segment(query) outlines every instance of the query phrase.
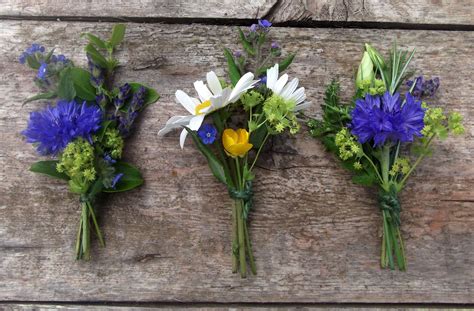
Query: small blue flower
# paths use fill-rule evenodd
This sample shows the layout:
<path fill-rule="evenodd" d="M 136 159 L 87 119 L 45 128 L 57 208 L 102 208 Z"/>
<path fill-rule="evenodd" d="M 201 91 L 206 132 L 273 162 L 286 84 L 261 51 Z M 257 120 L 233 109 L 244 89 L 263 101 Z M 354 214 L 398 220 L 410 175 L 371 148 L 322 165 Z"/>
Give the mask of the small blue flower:
<path fill-rule="evenodd" d="M 201 126 L 201 127 L 198 131 L 198 135 L 203 143 L 207 145 L 214 143 L 217 137 L 217 129 L 211 124 L 205 124 Z"/>
<path fill-rule="evenodd" d="M 407 81 L 407 86 L 411 88 L 415 82 L 415 85 L 412 92 L 412 93 L 415 98 L 419 99 L 423 97 L 430 97 L 434 96 L 440 85 L 440 81 L 438 77 L 429 80 L 425 80 L 423 76 L 419 76 L 412 80 Z"/>
<path fill-rule="evenodd" d="M 257 31 L 259 26 L 257 25 L 259 24 L 252 24 L 250 27 L 250 32 L 255 32 Z"/>
<path fill-rule="evenodd" d="M 56 155 L 64 149 L 67 144 L 79 137 L 86 139 L 92 144 L 92 134 L 98 130 L 102 121 L 102 110 L 96 105 L 78 104 L 74 100 L 70 102 L 64 100 L 60 100 L 55 107 L 47 106 L 44 110 L 31 113 L 27 129 L 21 133 L 27 138 L 27 142 L 37 144 L 37 151 L 43 155 Z"/>
<path fill-rule="evenodd" d="M 111 157 L 110 154 L 106 153 L 103 158 L 104 158 L 104 159 L 109 165 L 111 164 L 115 164 L 116 162 L 116 160 Z"/>
<path fill-rule="evenodd" d="M 278 42 L 272 42 L 271 44 L 271 48 L 274 49 L 280 49 L 280 44 L 279 46 Z"/>
<path fill-rule="evenodd" d="M 38 70 L 37 74 L 37 78 L 43 80 L 45 80 L 46 76 L 48 72 L 48 64 L 42 62 Z"/>
<path fill-rule="evenodd" d="M 421 131 L 424 126 L 424 110 L 421 106 L 421 101 L 417 101 L 410 93 L 406 92 L 405 103 L 402 107 L 402 100 L 399 93 L 391 95 L 388 91 L 382 96 L 373 96 L 368 93 L 364 99 L 357 99 L 355 107 L 352 112 L 352 120 L 350 126 L 352 134 L 355 135 L 360 143 L 364 143 L 369 141 L 373 141 L 374 146 L 380 146 L 384 144 L 388 141 L 396 143 L 399 142 L 409 142 L 413 141 L 414 136 L 422 136 Z"/>
<path fill-rule="evenodd" d="M 258 25 L 263 28 L 268 28 L 272 26 L 272 23 L 269 21 L 265 19 L 261 20 L 258 20 Z"/>
<path fill-rule="evenodd" d="M 115 176 L 112 181 L 111 187 L 114 189 L 115 189 L 116 185 L 124 175 L 123 173 L 120 173 L 116 175 Z"/>
<path fill-rule="evenodd" d="M 235 50 L 237 51 L 234 51 L 233 55 L 238 58 L 242 56 L 242 52 L 239 50 Z"/>
<path fill-rule="evenodd" d="M 21 54 L 19 58 L 19 62 L 22 64 L 24 64 L 25 63 L 28 56 L 32 56 L 34 54 L 38 52 L 40 53 L 44 53 L 45 49 L 44 46 L 39 45 L 34 43 Z"/>

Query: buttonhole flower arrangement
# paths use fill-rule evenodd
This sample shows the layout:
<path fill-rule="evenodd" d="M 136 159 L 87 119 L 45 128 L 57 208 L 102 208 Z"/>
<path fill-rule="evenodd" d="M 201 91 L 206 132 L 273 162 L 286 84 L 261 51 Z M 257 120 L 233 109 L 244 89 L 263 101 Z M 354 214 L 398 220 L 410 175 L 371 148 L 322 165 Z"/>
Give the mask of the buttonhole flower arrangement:
<path fill-rule="evenodd" d="M 355 95 L 350 103 L 342 104 L 339 96 L 340 88 L 338 81 L 333 80 L 326 89 L 322 119 L 311 119 L 308 123 L 311 135 L 320 139 L 330 152 L 334 153 L 341 159 L 343 166 L 354 173 L 353 182 L 366 186 L 374 186 L 378 188 L 378 200 L 382 221 L 381 268 L 406 270 L 407 266 L 404 245 L 400 229 L 401 223 L 401 206 L 398 195 L 405 186 L 409 178 L 423 159 L 432 153 L 431 144 L 437 139 L 445 139 L 449 133 L 456 135 L 463 134 L 464 130 L 462 123 L 463 117 L 457 112 L 446 113 L 442 108 L 432 106 L 428 102 L 435 94 L 439 87 L 439 78 L 426 80 L 421 76 L 411 80 L 407 80 L 409 64 L 414 55 L 414 50 L 410 52 L 399 50 L 395 44 L 391 50 L 389 59 L 385 59 L 374 47 L 366 43 L 364 53 L 355 78 Z"/>
<path fill-rule="evenodd" d="M 220 78 L 212 71 L 206 74 L 206 83 L 198 80 L 193 84 L 198 97 L 193 97 L 180 90 L 176 91 L 176 100 L 187 111 L 189 115 L 171 117 L 159 132 L 160 137 L 175 129 L 181 129 L 179 144 L 184 148 L 186 138 L 189 134 L 198 149 L 207 160 L 210 168 L 215 177 L 226 186 L 230 196 L 235 202 L 232 211 L 232 273 L 240 272 L 241 277 L 246 277 L 248 265 L 252 274 L 256 274 L 256 266 L 252 250 L 249 226 L 249 216 L 253 203 L 253 190 L 252 186 L 255 176 L 256 163 L 263 148 L 270 137 L 287 132 L 294 134 L 301 128 L 297 118 L 298 112 L 310 105 L 306 100 L 304 87 L 298 87 L 299 81 L 296 77 L 290 81 L 287 74 L 280 75 L 292 62 L 295 55 L 289 54 L 279 62 L 275 63 L 283 53 L 279 43 L 268 41 L 271 24 L 268 20 L 260 20 L 247 30 L 237 30 L 243 49 L 233 52 L 228 49 L 223 49 L 227 64 L 230 83 Z"/>
<path fill-rule="evenodd" d="M 159 96 L 154 90 L 138 83 L 126 83 L 117 88 L 112 86 L 113 73 L 119 62 L 112 55 L 124 38 L 125 26 L 120 24 L 114 27 L 110 38 L 106 41 L 90 33 L 82 34 L 89 42 L 85 49 L 88 60 L 88 70 L 78 67 L 63 55 L 55 55 L 53 50 L 47 52 L 43 46 L 34 44 L 20 55 L 19 61 L 37 71 L 34 80 L 42 92 L 24 102 L 42 99 L 53 100 L 43 110 L 31 112 L 27 128 L 22 132 L 27 142 L 33 144 L 39 154 L 50 159 L 34 163 L 31 167 L 31 171 L 67 181 L 70 191 L 78 195 L 81 209 L 75 248 L 77 259 L 90 260 L 91 235 L 95 233 L 101 246 L 105 247 L 105 241 L 100 229 L 97 213 L 96 198 L 100 193 L 111 193 L 131 190 L 141 185 L 143 181 L 139 170 L 121 159 L 124 146 L 124 138 L 129 135 L 133 124 L 140 113 L 149 105 L 157 101 Z"/>

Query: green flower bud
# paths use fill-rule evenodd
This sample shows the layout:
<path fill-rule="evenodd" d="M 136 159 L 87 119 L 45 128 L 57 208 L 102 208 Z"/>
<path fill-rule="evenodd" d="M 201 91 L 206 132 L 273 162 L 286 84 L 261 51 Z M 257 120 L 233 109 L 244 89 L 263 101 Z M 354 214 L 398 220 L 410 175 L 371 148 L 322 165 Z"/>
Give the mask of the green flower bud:
<path fill-rule="evenodd" d="M 363 57 L 359 65 L 356 78 L 356 85 L 359 86 L 364 80 L 367 81 L 372 81 L 374 78 L 374 66 L 368 52 L 364 51 Z"/>

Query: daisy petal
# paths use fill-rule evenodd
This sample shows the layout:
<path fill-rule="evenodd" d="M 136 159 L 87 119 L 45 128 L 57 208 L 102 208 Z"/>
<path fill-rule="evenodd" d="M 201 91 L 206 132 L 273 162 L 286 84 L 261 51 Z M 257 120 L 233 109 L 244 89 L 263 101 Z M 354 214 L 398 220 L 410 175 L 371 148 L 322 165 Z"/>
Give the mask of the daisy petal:
<path fill-rule="evenodd" d="M 201 115 L 196 116 L 191 119 L 188 126 L 191 130 L 196 131 L 200 128 L 206 115 L 205 114 L 201 114 Z"/>
<path fill-rule="evenodd" d="M 288 100 L 293 93 L 296 89 L 298 85 L 299 81 L 298 78 L 294 78 L 293 80 L 286 85 L 283 89 L 280 94 L 284 99 Z"/>
<path fill-rule="evenodd" d="M 259 80 L 253 80 L 254 76 L 252 73 L 249 72 L 242 76 L 235 86 L 230 95 L 229 100 L 232 103 L 239 99 L 241 94 L 247 90 L 253 87 L 258 81 Z"/>
<path fill-rule="evenodd" d="M 180 146 L 182 150 L 184 147 L 184 143 L 186 138 L 188 134 L 187 130 L 185 129 L 183 129 L 180 135 Z"/>
<path fill-rule="evenodd" d="M 195 99 L 190 97 L 184 92 L 181 90 L 177 90 L 175 94 L 177 101 L 189 112 L 194 115 L 195 113 L 195 109 L 196 105 L 195 103 Z"/>
<path fill-rule="evenodd" d="M 304 102 L 302 103 L 297 105 L 294 110 L 295 112 L 298 111 L 308 108 L 310 106 L 311 102 Z"/>
<path fill-rule="evenodd" d="M 204 85 L 203 81 L 196 81 L 195 83 L 194 81 L 194 86 L 198 94 L 201 101 L 202 102 L 209 100 L 212 95 L 213 95 L 209 90 L 205 84 Z"/>
<path fill-rule="evenodd" d="M 229 98 L 232 91 L 230 88 L 225 88 L 219 96 L 215 96 L 211 97 L 211 105 L 210 110 L 212 111 L 217 110 L 229 104 Z"/>
<path fill-rule="evenodd" d="M 184 125 L 189 124 L 190 119 L 194 116 L 173 116 L 173 117 L 169 119 L 166 123 L 165 127 L 161 129 L 158 133 L 159 136 L 162 136 L 173 130 L 173 129 L 180 128 Z"/>
<path fill-rule="evenodd" d="M 278 79 L 279 69 L 279 68 L 278 64 L 276 64 L 271 68 L 267 69 L 267 81 L 266 83 L 268 88 L 273 90 L 274 87 Z"/>
<path fill-rule="evenodd" d="M 286 84 L 288 80 L 288 74 L 284 74 L 279 78 L 274 86 L 273 91 L 275 93 L 279 96 L 282 90 Z"/>
<path fill-rule="evenodd" d="M 210 72 L 208 72 L 206 76 L 208 86 L 214 95 L 219 95 L 221 92 L 222 94 L 222 87 L 218 78 L 216 74 L 212 71 Z"/>
<path fill-rule="evenodd" d="M 290 99 L 293 99 L 296 103 L 297 105 L 303 102 L 306 98 L 305 91 L 304 87 L 301 87 L 293 93 L 290 97 Z"/>

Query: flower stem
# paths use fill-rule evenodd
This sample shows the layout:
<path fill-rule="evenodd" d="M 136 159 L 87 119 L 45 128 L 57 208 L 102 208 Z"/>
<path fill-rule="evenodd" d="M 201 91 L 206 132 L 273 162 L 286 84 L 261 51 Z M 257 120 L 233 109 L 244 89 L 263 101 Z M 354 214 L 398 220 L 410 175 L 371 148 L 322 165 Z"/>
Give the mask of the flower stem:
<path fill-rule="evenodd" d="M 89 209 L 90 214 L 94 224 L 97 235 L 99 239 L 99 241 L 102 247 L 105 247 L 105 242 L 102 235 L 97 221 L 95 215 L 94 211 L 90 202 L 88 202 L 86 203 Z"/>
<path fill-rule="evenodd" d="M 90 236 L 89 217 L 88 208 L 86 204 L 87 203 L 82 203 L 82 228 L 83 226 L 82 233 L 82 252 L 83 256 L 81 259 L 89 260 L 90 258 Z"/>
<path fill-rule="evenodd" d="M 263 147 L 265 144 L 270 134 L 269 135 L 268 131 L 262 143 L 259 148 L 252 164 L 249 170 L 250 171 L 252 171 L 253 168 L 256 163 L 257 160 Z"/>
<path fill-rule="evenodd" d="M 242 200 L 238 200 L 237 211 L 238 233 L 239 250 L 240 272 L 242 278 L 246 278 L 246 256 L 245 247 L 244 226 L 244 220 L 242 214 Z"/>
<path fill-rule="evenodd" d="M 238 236 L 237 229 L 238 231 L 237 222 L 237 213 L 238 203 L 236 199 L 233 209 L 232 207 L 232 250 L 231 248 L 232 254 L 232 273 L 236 273 L 238 268 L 238 260 L 239 262 L 238 255 L 239 250 L 238 241 Z"/>
<path fill-rule="evenodd" d="M 81 259 L 82 251 L 81 235 L 82 231 L 82 223 L 83 221 L 82 214 L 79 222 L 79 226 L 76 241 L 76 260 L 77 260 Z"/>
<path fill-rule="evenodd" d="M 253 255 L 251 244 L 248 231 L 247 224 L 245 220 L 244 221 L 244 228 L 245 238 L 247 246 L 247 252 L 248 254 L 250 267 L 253 275 L 255 275 L 257 274 L 256 269 L 256 267 Z"/>

